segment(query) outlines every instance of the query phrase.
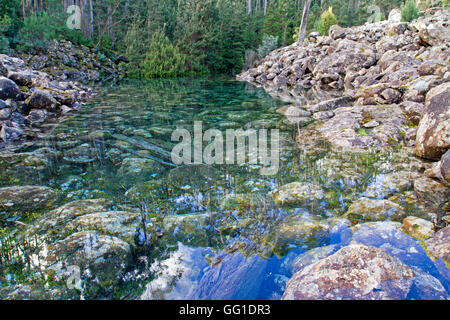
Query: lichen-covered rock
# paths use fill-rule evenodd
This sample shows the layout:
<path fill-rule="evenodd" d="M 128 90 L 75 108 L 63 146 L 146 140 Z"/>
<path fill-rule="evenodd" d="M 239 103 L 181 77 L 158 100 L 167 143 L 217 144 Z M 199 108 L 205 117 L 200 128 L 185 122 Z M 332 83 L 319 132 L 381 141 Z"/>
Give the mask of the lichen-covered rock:
<path fill-rule="evenodd" d="M 273 196 L 274 201 L 279 204 L 290 204 L 290 205 L 320 201 L 324 199 L 324 193 L 321 187 L 310 183 L 293 182 L 286 185 L 280 187 L 274 191 Z"/>
<path fill-rule="evenodd" d="M 401 206 L 391 201 L 387 200 L 377 200 L 365 198 L 363 197 L 353 202 L 344 216 L 349 219 L 355 221 L 382 221 L 386 220 L 399 221 L 406 217 L 404 210 Z"/>
<path fill-rule="evenodd" d="M 57 195 L 55 191 L 47 187 L 37 186 L 15 186 L 11 187 L 0 188 L 0 206 L 1 210 L 12 211 L 21 211 L 38 210 L 46 208 L 52 205 L 56 201 Z"/>
<path fill-rule="evenodd" d="M 283 295 L 283 300 L 350 299 L 366 300 L 375 299 L 391 299 L 396 300 L 405 299 L 413 282 L 414 272 L 406 265 L 396 258 L 377 248 L 358 244 L 350 244 L 328 257 L 304 268 L 290 279 Z"/>
<path fill-rule="evenodd" d="M 416 137 L 415 152 L 417 156 L 429 159 L 438 160 L 450 147 L 450 81 L 439 86 L 435 87 L 428 92 L 426 97 L 425 112 L 420 122 Z"/>

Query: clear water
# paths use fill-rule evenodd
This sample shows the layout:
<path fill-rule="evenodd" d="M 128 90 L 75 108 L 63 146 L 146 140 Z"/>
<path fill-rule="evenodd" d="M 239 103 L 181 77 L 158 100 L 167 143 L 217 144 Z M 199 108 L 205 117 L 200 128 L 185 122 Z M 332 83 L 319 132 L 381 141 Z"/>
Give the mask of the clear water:
<path fill-rule="evenodd" d="M 3 163 L 1 184 L 5 186 L 16 184 L 41 184 L 55 189 L 61 194 L 58 205 L 79 199 L 107 198 L 113 200 L 118 207 L 144 212 L 149 219 L 165 216 L 200 215 L 214 216 L 210 224 L 189 232 L 181 227 L 166 235 L 151 253 L 146 267 L 139 266 L 139 271 L 148 275 L 143 282 L 137 281 L 129 298 L 142 298 L 249 299 L 278 299 L 293 271 L 290 265 L 297 254 L 316 247 L 345 242 L 343 235 L 350 230 L 345 228 L 329 233 L 335 217 L 343 215 L 351 202 L 362 195 L 367 186 L 381 173 L 395 171 L 402 159 L 398 154 L 374 150 L 359 154 L 331 152 L 325 143 L 321 150 L 313 153 L 305 153 L 296 146 L 297 127 L 275 112 L 284 103 L 271 97 L 261 89 L 248 84 L 222 79 L 160 79 L 146 81 L 130 81 L 102 88 L 98 96 L 74 116 L 57 125 L 49 125 L 49 134 L 30 146 L 23 147 L 14 152 L 26 154 L 33 152 L 38 155 L 34 162 L 26 166 Z M 273 176 L 259 175 L 260 165 L 169 166 L 155 163 L 150 159 L 166 159 L 143 143 L 151 143 L 169 152 L 175 144 L 170 138 L 172 131 L 177 128 L 192 130 L 194 121 L 202 121 L 204 129 L 255 128 L 279 129 L 281 138 L 280 170 Z M 276 206 L 270 193 L 278 187 L 293 181 L 309 182 L 319 185 L 325 190 L 326 199 L 320 203 L 306 203 L 300 206 Z M 158 293 L 157 280 L 165 277 L 161 264 L 180 271 L 181 275 L 174 276 L 171 286 Z M 296 223 L 328 226 L 309 232 L 288 233 Z M 224 201 L 230 194 L 239 195 L 231 203 Z"/>

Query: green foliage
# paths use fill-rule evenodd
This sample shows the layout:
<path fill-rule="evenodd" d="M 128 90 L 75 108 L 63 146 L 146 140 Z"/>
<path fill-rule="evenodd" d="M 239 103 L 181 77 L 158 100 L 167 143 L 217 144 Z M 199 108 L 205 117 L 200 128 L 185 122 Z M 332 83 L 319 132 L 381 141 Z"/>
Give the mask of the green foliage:
<path fill-rule="evenodd" d="M 407 22 L 409 22 L 419 17 L 419 11 L 416 5 L 415 0 L 407 0 L 403 8 L 402 9 L 401 16 L 402 14 L 402 21 Z"/>
<path fill-rule="evenodd" d="M 320 23 L 319 21 L 316 27 L 317 27 L 317 31 L 319 31 L 321 35 L 328 35 L 330 27 L 333 25 L 338 24 L 338 21 L 332 10 L 332 7 L 329 7 L 328 10 L 322 13 Z"/>
<path fill-rule="evenodd" d="M 9 40 L 7 36 L 7 32 L 12 24 L 11 19 L 9 16 L 5 15 L 6 16 L 0 17 L 0 52 L 6 52 L 9 47 Z"/>
<path fill-rule="evenodd" d="M 26 17 L 22 27 L 17 36 L 17 44 L 19 50 L 27 52 L 35 53 L 46 49 L 52 40 L 54 39 L 58 40 L 65 39 L 69 40 L 76 44 L 92 45 L 92 42 L 82 36 L 81 32 L 75 29 L 71 30 L 67 28 L 65 23 L 66 17 L 61 14 L 48 14 L 46 11 L 37 15 L 31 15 Z"/>
<path fill-rule="evenodd" d="M 264 35 L 263 38 L 262 44 L 258 49 L 257 51 L 260 57 L 263 58 L 272 51 L 277 48 L 278 40 L 278 36 L 276 36 Z"/>
<path fill-rule="evenodd" d="M 165 77 L 174 77 L 184 75 L 187 71 L 186 67 L 187 61 L 187 56 L 180 52 L 179 48 L 173 45 L 165 35 L 163 30 L 157 30 L 152 37 L 148 51 L 145 55 L 143 60 L 140 65 L 142 72 L 142 76 L 146 78 Z"/>

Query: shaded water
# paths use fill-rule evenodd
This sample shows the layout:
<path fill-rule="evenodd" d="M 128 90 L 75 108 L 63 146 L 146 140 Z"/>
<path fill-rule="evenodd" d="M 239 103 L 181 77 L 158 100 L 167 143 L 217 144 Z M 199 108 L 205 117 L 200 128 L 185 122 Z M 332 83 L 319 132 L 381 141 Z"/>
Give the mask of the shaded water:
<path fill-rule="evenodd" d="M 296 255 L 309 249 L 338 242 L 333 237 L 341 238 L 340 230 L 330 234 L 330 228 L 335 227 L 335 218 L 343 214 L 351 202 L 362 195 L 368 185 L 380 178 L 379 173 L 393 171 L 404 160 L 396 154 L 374 150 L 359 154 L 331 152 L 325 144 L 319 151 L 308 154 L 298 149 L 295 142 L 298 128 L 275 112 L 284 103 L 274 99 L 261 89 L 244 83 L 219 79 L 160 79 L 145 81 L 131 81 L 103 88 L 98 97 L 76 115 L 55 126 L 51 134 L 32 145 L 15 151 L 33 157 L 26 166 L 8 165 L 2 173 L 1 185 L 22 184 L 39 184 L 49 186 L 60 193 L 59 204 L 80 199 L 106 198 L 113 200 L 118 208 L 142 212 L 147 218 L 163 221 L 164 217 L 174 217 L 174 225 L 153 248 L 145 267 L 140 266 L 138 271 L 148 275 L 141 283 L 137 280 L 136 292 L 130 297 L 157 298 L 234 299 L 275 299 L 281 296 L 287 280 L 293 273 L 292 260 Z M 260 175 L 260 165 L 197 165 L 172 167 L 167 155 L 176 143 L 171 141 L 171 133 L 178 128 L 192 129 L 194 121 L 202 121 L 204 128 L 226 129 L 251 128 L 279 129 L 281 139 L 280 170 L 273 176 Z M 323 188 L 325 196 L 321 202 L 307 201 L 300 205 L 275 205 L 271 194 L 277 187 L 294 181 L 313 183 Z"/>

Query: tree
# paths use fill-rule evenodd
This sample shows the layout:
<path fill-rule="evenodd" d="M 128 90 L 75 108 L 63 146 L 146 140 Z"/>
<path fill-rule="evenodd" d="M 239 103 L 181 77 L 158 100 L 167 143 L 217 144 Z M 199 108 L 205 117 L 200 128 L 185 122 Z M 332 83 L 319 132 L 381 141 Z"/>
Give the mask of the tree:
<path fill-rule="evenodd" d="M 404 22 L 409 22 L 419 17 L 419 11 L 414 0 L 408 0 L 405 4 L 404 9 L 403 7 L 401 14 L 403 23 Z"/>
<path fill-rule="evenodd" d="M 300 45 L 302 45 L 303 42 L 305 37 L 306 32 L 307 20 L 312 0 L 306 0 L 305 5 L 303 11 L 302 20 L 301 25 L 299 30 L 298 43 Z"/>

